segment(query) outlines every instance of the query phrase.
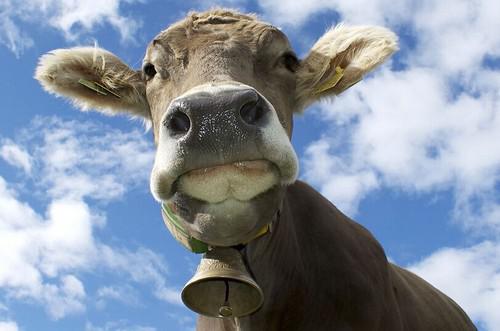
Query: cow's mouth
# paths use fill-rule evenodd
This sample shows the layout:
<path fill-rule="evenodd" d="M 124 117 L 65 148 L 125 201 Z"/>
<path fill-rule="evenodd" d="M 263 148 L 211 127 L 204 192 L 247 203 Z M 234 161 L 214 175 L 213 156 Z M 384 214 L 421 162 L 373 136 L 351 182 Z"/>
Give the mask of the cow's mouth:
<path fill-rule="evenodd" d="M 231 199 L 242 201 L 248 201 L 260 194 L 268 190 L 280 182 L 280 177 L 278 168 L 274 164 L 267 160 L 252 160 L 250 161 L 242 161 L 226 164 L 195 169 L 181 175 L 177 181 L 177 190 L 182 193 L 199 200 L 213 204 L 219 203 Z"/>

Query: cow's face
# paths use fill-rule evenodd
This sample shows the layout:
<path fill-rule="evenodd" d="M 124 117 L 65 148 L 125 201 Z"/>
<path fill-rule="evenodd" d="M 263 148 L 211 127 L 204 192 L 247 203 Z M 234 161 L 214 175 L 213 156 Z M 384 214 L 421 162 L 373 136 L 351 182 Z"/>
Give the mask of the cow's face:
<path fill-rule="evenodd" d="M 285 36 L 277 29 L 244 16 L 199 17 L 194 15 L 159 34 L 148 47 L 143 63 L 143 70 L 146 81 L 146 93 L 152 116 L 157 152 L 151 178 L 151 189 L 156 199 L 171 202 L 193 236 L 212 245 L 232 245 L 248 241 L 276 214 L 284 187 L 296 180 L 298 163 L 290 142 L 296 83 L 295 74 L 299 64 Z"/>
<path fill-rule="evenodd" d="M 193 14 L 159 34 L 150 44 L 146 52 L 141 72 L 132 70 L 112 54 L 101 49 L 83 48 L 59 50 L 42 57 L 36 76 L 48 91 L 68 96 L 83 108 L 122 110 L 145 117 L 152 123 L 157 151 L 151 178 L 151 190 L 156 199 L 169 204 L 193 237 L 216 246 L 228 246 L 246 242 L 254 237 L 264 225 L 272 221 L 280 207 L 285 187 L 297 178 L 298 161 L 290 143 L 293 114 L 320 97 L 337 94 L 348 88 L 396 49 L 395 36 L 385 29 L 372 27 L 351 28 L 341 27 L 330 30 L 316 43 L 307 58 L 302 61 L 297 60 L 285 35 L 275 28 L 245 15 L 223 11 L 214 11 L 201 14 Z"/>

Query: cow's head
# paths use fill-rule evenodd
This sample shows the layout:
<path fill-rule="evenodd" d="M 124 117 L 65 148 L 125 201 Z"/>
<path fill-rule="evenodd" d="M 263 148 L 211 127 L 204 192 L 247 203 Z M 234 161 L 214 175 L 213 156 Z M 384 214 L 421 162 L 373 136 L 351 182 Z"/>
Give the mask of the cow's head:
<path fill-rule="evenodd" d="M 274 26 L 258 21 L 254 17 L 221 10 L 191 15 L 160 33 L 148 46 L 141 70 L 135 71 L 110 52 L 97 48 L 76 48 L 55 50 L 43 56 L 36 71 L 36 77 L 47 91 L 68 97 L 81 109 L 94 109 L 109 113 L 126 113 L 144 118 L 152 123 L 157 152 L 151 176 L 151 190 L 157 200 L 172 204 L 192 236 L 212 245 L 227 246 L 245 242 L 254 237 L 264 225 L 272 220 L 279 209 L 286 185 L 295 181 L 298 171 L 297 157 L 290 143 L 293 114 L 301 111 L 313 101 L 340 93 L 351 86 L 396 50 L 396 36 L 391 32 L 381 27 L 354 27 L 338 26 L 328 31 L 314 46 L 305 60 L 298 60 L 284 34 Z"/>

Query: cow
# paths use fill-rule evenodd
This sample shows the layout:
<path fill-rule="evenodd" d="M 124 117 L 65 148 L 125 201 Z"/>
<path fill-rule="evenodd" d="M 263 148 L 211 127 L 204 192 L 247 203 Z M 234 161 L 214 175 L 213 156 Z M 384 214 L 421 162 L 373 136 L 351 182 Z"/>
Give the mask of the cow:
<path fill-rule="evenodd" d="M 148 45 L 141 70 L 133 70 L 112 53 L 97 47 L 79 47 L 51 51 L 40 58 L 35 77 L 48 92 L 66 97 L 82 110 L 93 109 L 110 114 L 126 114 L 141 118 L 152 126 L 156 153 L 150 183 L 153 198 L 163 203 L 169 202 L 190 236 L 212 247 L 239 247 L 250 272 L 262 289 L 265 299 L 261 308 L 248 316 L 239 318 L 218 318 L 199 316 L 196 330 L 288 330 L 382 330 L 475 330 L 473 323 L 454 301 L 416 275 L 389 262 L 381 246 L 368 230 L 347 217 L 312 187 L 298 179 L 298 160 L 290 141 L 294 116 L 319 99 L 336 96 L 355 84 L 397 50 L 397 36 L 384 27 L 338 25 L 330 29 L 317 41 L 304 59 L 298 60 L 284 32 L 254 16 L 218 8 L 199 13 L 193 13 L 159 33 Z"/>

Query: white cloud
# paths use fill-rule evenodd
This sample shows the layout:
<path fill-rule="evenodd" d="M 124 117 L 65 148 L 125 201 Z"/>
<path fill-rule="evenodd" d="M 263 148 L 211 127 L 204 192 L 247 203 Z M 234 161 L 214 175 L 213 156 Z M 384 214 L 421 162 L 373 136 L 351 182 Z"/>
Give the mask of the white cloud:
<path fill-rule="evenodd" d="M 72 275 L 65 275 L 61 277 L 61 281 L 59 285 L 45 283 L 41 292 L 41 300 L 46 306 L 46 308 L 51 317 L 55 319 L 59 319 L 69 314 L 79 313 L 85 311 L 84 300 L 86 296 L 84 288 L 82 283 L 79 279 Z M 27 293 L 22 295 L 30 296 Z"/>
<path fill-rule="evenodd" d="M 154 153 L 150 144 L 138 130 L 127 133 L 110 129 L 103 130 L 101 126 L 89 123 L 81 123 L 74 121 L 63 122 L 57 119 L 38 118 L 34 120 L 31 130 L 36 133 L 35 137 L 44 141 L 43 145 L 33 148 L 33 157 L 38 160 L 41 186 L 52 198 L 79 199 L 87 198 L 108 201 L 121 197 L 127 188 L 139 185 L 143 186 L 149 176 L 150 167 L 153 162 Z M 31 139 L 33 135 L 25 130 L 22 135 Z M 85 135 L 85 139 L 81 138 L 80 134 Z"/>
<path fill-rule="evenodd" d="M 359 84 L 355 90 L 346 93 L 346 98 L 340 98 L 330 107 L 322 105 L 322 115 L 332 120 L 332 128 L 328 131 L 340 134 L 326 136 L 308 148 L 305 161 L 306 179 L 316 183 L 327 196 L 335 202 L 339 199 L 349 212 L 353 211 L 360 200 L 379 184 L 387 187 L 400 188 L 414 192 L 428 192 L 452 189 L 455 193 L 455 216 L 468 229 L 480 229 L 500 233 L 500 220 L 498 216 L 500 201 L 495 197 L 496 186 L 500 180 L 500 154 L 497 146 L 500 139 L 500 115 L 499 102 L 500 88 L 496 87 L 497 92 L 472 95 L 465 93 L 450 99 L 451 87 L 435 71 L 419 68 L 396 72 L 383 70 L 379 76 Z M 351 179 L 353 185 L 342 186 L 338 178 Z M 346 115 L 356 119 L 355 124 L 345 119 Z M 357 106 L 358 112 L 348 111 Z M 341 112 L 347 108 L 346 114 Z"/>
<path fill-rule="evenodd" d="M 0 266 L 0 287 L 4 289 L 9 297 L 20 299 L 34 299 L 41 303 L 47 310 L 51 317 L 57 319 L 69 314 L 84 311 L 83 301 L 86 295 L 81 282 L 76 276 L 69 273 L 73 270 L 87 269 L 92 255 L 95 250 L 92 235 L 91 215 L 84 203 L 56 201 L 49 207 L 48 218 L 44 219 L 26 204 L 19 201 L 9 191 L 3 178 L 0 177 L 0 204 L 2 211 L 0 215 L 0 258 L 2 262 Z"/>
<path fill-rule="evenodd" d="M 448 248 L 442 249 L 419 262 L 409 267 L 409 269 L 422 277 L 451 297 L 464 308 L 471 318 L 482 323 L 485 330 L 498 330 L 500 326 L 500 317 L 498 313 L 498 307 L 500 307 L 500 267 L 498 263 L 500 259 L 500 244 L 486 241 L 471 247 L 462 249 Z"/>
<path fill-rule="evenodd" d="M 33 46 L 34 43 L 32 39 L 19 29 L 17 25 L 7 16 L 6 12 L 0 12 L 0 43 L 7 47 L 17 58 L 27 49 Z M 1 9 L 2 4 L 0 4 L 0 11 Z"/>
<path fill-rule="evenodd" d="M 180 297 L 180 291 L 167 286 L 165 278 L 165 274 L 167 274 L 167 269 L 163 259 L 151 250 L 141 248 L 134 252 L 127 250 L 113 249 L 107 246 L 102 246 L 99 253 L 102 263 L 112 270 L 120 271 L 126 273 L 129 278 L 136 283 L 147 284 L 153 287 L 153 294 L 159 299 L 172 304 L 182 305 Z"/>
<path fill-rule="evenodd" d="M 427 0 L 421 2 L 411 19 L 417 35 L 421 36 L 417 45 L 418 46 L 412 57 L 413 62 L 425 65 L 431 64 L 441 71 L 451 74 L 462 73 L 466 75 L 471 75 L 479 68 L 483 60 L 484 55 L 488 54 L 496 56 L 500 55 L 500 38 L 497 32 L 500 28 L 500 22 L 496 13 L 500 12 L 500 2 L 493 0 L 483 0 L 479 1 L 461 0 L 432 1 Z"/>
<path fill-rule="evenodd" d="M 85 331 L 156 331 L 157 329 L 153 327 L 137 325 L 132 325 L 126 320 L 120 320 L 118 321 L 112 321 L 106 322 L 104 326 L 94 326 L 91 322 L 87 322 L 85 326 Z"/>
<path fill-rule="evenodd" d="M 378 0 L 374 1 L 358 0 L 312 0 L 305 2 L 301 2 L 290 0 L 281 1 L 279 2 L 271 0 L 259 0 L 258 2 L 263 11 L 266 18 L 276 24 L 280 24 L 294 26 L 298 27 L 305 24 L 310 17 L 316 14 L 323 13 L 329 10 L 340 13 L 344 21 L 355 24 L 378 24 L 397 23 L 401 21 L 403 17 L 412 13 L 407 11 L 411 8 L 411 1 L 407 0 L 394 2 L 389 0 Z"/>
<path fill-rule="evenodd" d="M 12 321 L 0 321 L 0 331 L 18 331 L 19 329 L 19 328 L 16 322 Z"/>
<path fill-rule="evenodd" d="M 120 303 L 131 306 L 138 306 L 140 303 L 137 292 L 132 286 L 128 285 L 113 285 L 111 286 L 104 286 L 99 288 L 96 293 L 98 299 L 96 304 L 99 309 L 104 309 L 109 301 L 112 301 Z"/>
<path fill-rule="evenodd" d="M 355 214 L 360 201 L 365 195 L 375 189 L 379 186 L 379 180 L 374 172 L 368 169 L 364 170 L 349 164 L 342 158 L 330 154 L 329 151 L 332 147 L 328 139 L 324 138 L 309 145 L 305 152 L 304 167 L 305 171 L 304 176 L 314 185 L 320 186 L 323 194 L 336 204 L 337 207 L 347 214 Z"/>
<path fill-rule="evenodd" d="M 7 140 L 0 145 L 0 157 L 4 159 L 8 163 L 14 166 L 23 169 L 28 175 L 31 171 L 32 164 L 31 156 L 27 152 L 17 145 L 11 141 Z"/>
<path fill-rule="evenodd" d="M 10 299 L 39 303 L 54 320 L 70 314 L 83 313 L 88 298 L 81 274 L 91 272 L 106 272 L 119 277 L 118 287 L 122 284 L 142 284 L 149 287 L 157 298 L 170 303 L 180 304 L 178 292 L 166 284 L 168 270 L 163 259 L 151 250 L 141 247 L 135 250 L 112 247 L 101 242 L 96 237 L 95 232 L 105 224 L 105 215 L 89 203 L 98 199 L 100 205 L 122 197 L 126 191 L 138 185 L 147 187 L 149 170 L 153 159 L 153 148 L 139 131 L 125 133 L 102 125 L 60 120 L 56 118 L 37 118 L 27 129 L 20 132 L 15 142 L 8 141 L 8 146 L 12 146 L 32 157 L 31 177 L 23 179 L 21 185 L 13 185 L 0 176 L 0 269 L 0 287 Z M 25 193 L 32 199 L 39 196 L 46 206 L 45 210 L 41 210 L 22 200 Z M 16 166 L 20 163 L 10 162 Z"/>
<path fill-rule="evenodd" d="M 241 11 L 245 11 L 245 9 L 248 5 L 248 1 L 246 0 L 207 0 L 200 2 L 197 5 L 196 11 L 200 11 L 207 10 L 211 9 L 215 7 L 229 8 L 236 9 Z"/>
<path fill-rule="evenodd" d="M 495 150 L 496 141 L 500 140 L 500 121 L 495 116 L 497 112 L 495 96 L 486 95 L 474 96 L 462 94 L 452 101 L 449 96 L 451 92 L 441 77 L 434 71 L 416 68 L 400 72 L 383 71 L 381 75 L 360 85 L 354 93 L 363 101 L 366 112 L 358 117 L 359 123 L 352 128 L 353 153 L 356 159 L 360 160 L 379 171 L 389 185 L 397 185 L 416 190 L 429 190 L 450 183 L 473 190 L 490 188 L 495 179 L 495 173 L 500 167 L 500 154 L 490 152 Z M 343 101 L 340 97 L 338 101 L 333 107 L 342 112 Z"/>
<path fill-rule="evenodd" d="M 130 41 L 134 39 L 134 35 L 141 25 L 139 20 L 122 14 L 122 6 L 143 0 L 112 0 L 104 1 L 74 0 L 32 0 L 28 1 L 16 0 L 5 0 L 0 3 L 0 43 L 10 49 L 18 57 L 25 50 L 34 44 L 33 39 L 20 28 L 21 24 L 31 24 L 37 27 L 44 26 L 50 26 L 62 32 L 67 40 L 74 41 L 82 34 L 94 31 L 96 27 L 108 25 L 118 31 L 123 41 Z"/>

